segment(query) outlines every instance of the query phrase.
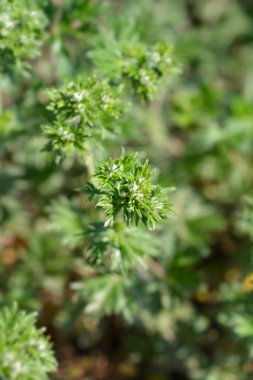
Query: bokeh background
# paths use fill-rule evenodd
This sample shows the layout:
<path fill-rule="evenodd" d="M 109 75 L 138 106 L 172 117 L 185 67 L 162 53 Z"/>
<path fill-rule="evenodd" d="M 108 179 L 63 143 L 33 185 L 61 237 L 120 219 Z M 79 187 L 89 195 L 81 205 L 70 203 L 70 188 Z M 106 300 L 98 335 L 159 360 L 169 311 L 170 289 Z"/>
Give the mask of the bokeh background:
<path fill-rule="evenodd" d="M 253 5 L 251 0 L 118 0 L 103 1 L 81 0 L 37 0 L 36 4 L 46 17 L 40 23 L 46 32 L 41 32 L 40 56 L 30 60 L 30 67 L 19 67 L 12 71 L 12 57 L 0 57 L 4 62 L 0 78 L 0 306 L 9 305 L 16 299 L 22 309 L 39 311 L 39 324 L 47 327 L 59 364 L 59 370 L 51 379 L 60 380 L 248 380 L 253 378 L 253 163 Z M 151 270 L 139 281 L 140 273 L 131 275 L 136 283 L 135 299 L 130 300 L 132 313 L 128 320 L 119 314 L 104 315 L 103 305 L 96 300 L 96 291 L 77 298 L 71 283 L 89 278 L 90 271 L 84 258 L 86 243 L 81 232 L 93 217 L 93 209 L 75 190 L 86 182 L 88 175 L 85 162 L 71 155 L 58 166 L 50 154 L 42 151 L 46 141 L 40 126 L 50 120 L 51 114 L 47 109 L 47 88 L 60 86 L 65 80 L 79 75 L 87 77 L 96 70 L 88 53 L 97 46 L 105 30 L 119 36 L 130 28 L 142 42 L 149 45 L 161 40 L 173 43 L 181 73 L 166 84 L 154 101 L 144 104 L 129 95 L 131 106 L 120 122 L 118 137 L 104 143 L 104 149 L 97 152 L 98 158 L 115 156 L 123 145 L 127 151 L 141 151 L 159 171 L 158 180 L 164 186 L 175 185 L 176 191 L 171 195 L 174 213 L 152 236 L 159 246 L 159 255 L 150 264 Z M 91 301 L 96 314 L 85 313 L 84 306 Z M 24 36 L 30 32 L 23 28 Z"/>

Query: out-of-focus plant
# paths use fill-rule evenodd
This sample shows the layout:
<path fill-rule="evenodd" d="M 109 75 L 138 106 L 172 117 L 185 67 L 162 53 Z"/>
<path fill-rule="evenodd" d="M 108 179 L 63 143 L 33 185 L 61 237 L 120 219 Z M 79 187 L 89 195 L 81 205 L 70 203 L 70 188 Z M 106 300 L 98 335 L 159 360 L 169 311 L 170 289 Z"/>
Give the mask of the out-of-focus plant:
<path fill-rule="evenodd" d="M 121 87 L 112 87 L 107 79 L 101 79 L 94 77 L 85 81 L 80 79 L 75 82 L 71 81 L 64 88 L 51 90 L 49 94 L 50 100 L 48 108 L 54 115 L 54 120 L 52 125 L 43 126 L 43 131 L 48 135 L 49 141 L 45 149 L 54 151 L 57 158 L 75 152 L 82 156 L 86 153 L 93 154 L 89 150 L 89 143 L 90 139 L 100 138 L 114 132 L 114 128 L 110 121 L 118 119 L 123 109 L 123 104 L 120 99 Z"/>
<path fill-rule="evenodd" d="M 161 83 L 166 80 L 166 77 L 172 75 L 178 71 L 172 46 L 167 43 L 160 43 L 150 47 L 140 42 L 132 41 L 134 42 L 124 41 L 118 41 L 111 36 L 105 33 L 104 40 L 100 49 L 98 48 L 90 52 L 91 57 L 97 67 L 97 71 L 112 78 L 117 81 L 119 81 L 125 78 L 129 80 L 136 93 L 146 100 L 152 99 L 156 94 Z"/>
<path fill-rule="evenodd" d="M 0 316 L 0 375 L 1 379 L 7 379 L 14 380 L 18 379 L 23 380 L 48 379 L 48 373 L 54 371 L 56 368 L 56 362 L 53 355 L 49 341 L 44 335 L 44 329 L 39 329 L 35 327 L 36 318 L 36 314 L 29 314 L 18 310 L 17 306 L 2 309 Z"/>
<path fill-rule="evenodd" d="M 40 7 L 36 6 L 35 2 L 28 0 L 15 1 L 2 0 L 0 4 L 0 73 L 26 72 L 31 67 L 30 60 L 38 56 L 40 52 L 40 47 L 45 37 L 45 29 L 47 22 L 46 16 Z"/>

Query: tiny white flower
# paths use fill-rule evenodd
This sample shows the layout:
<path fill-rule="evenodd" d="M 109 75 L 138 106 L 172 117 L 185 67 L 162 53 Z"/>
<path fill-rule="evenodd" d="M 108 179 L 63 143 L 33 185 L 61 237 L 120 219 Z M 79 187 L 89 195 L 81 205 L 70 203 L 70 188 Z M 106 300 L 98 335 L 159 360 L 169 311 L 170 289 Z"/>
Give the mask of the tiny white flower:
<path fill-rule="evenodd" d="M 33 18 L 36 18 L 38 16 L 38 12 L 35 10 L 34 10 L 30 12 L 30 16 Z"/>
<path fill-rule="evenodd" d="M 166 65 L 167 64 L 171 64 L 172 62 L 172 58 L 171 57 L 167 57 L 165 60 Z"/>
<path fill-rule="evenodd" d="M 116 249 L 114 250 L 115 256 L 116 259 L 120 259 L 121 255 L 121 251 L 118 249 Z"/>
<path fill-rule="evenodd" d="M 147 75 L 147 71 L 144 69 L 140 69 L 139 74 L 140 72 L 140 76 L 146 76 Z"/>
<path fill-rule="evenodd" d="M 111 98 L 107 95 L 103 95 L 101 99 L 103 101 L 101 102 L 108 103 L 110 99 Z"/>
<path fill-rule="evenodd" d="M 26 372 L 26 366 L 23 365 L 20 361 L 16 361 L 13 366 L 13 373 L 15 377 L 18 375 L 19 375 Z"/>
<path fill-rule="evenodd" d="M 152 65 L 155 65 L 160 62 L 161 58 L 160 54 L 157 52 L 153 52 L 150 58 L 150 60 Z"/>
<path fill-rule="evenodd" d="M 7 20 L 9 21 L 5 22 L 5 27 L 8 29 L 14 28 L 12 27 L 15 25 L 13 21 L 11 20 Z"/>
<path fill-rule="evenodd" d="M 134 184 L 129 188 L 133 191 L 137 191 L 139 188 L 139 187 L 134 181 Z"/>
<path fill-rule="evenodd" d="M 73 96 L 76 101 L 78 102 L 82 101 L 86 94 L 86 93 L 85 91 L 81 91 L 79 92 L 75 92 Z"/>
<path fill-rule="evenodd" d="M 102 104 L 101 108 L 104 110 L 107 110 L 108 108 L 108 104 Z"/>
<path fill-rule="evenodd" d="M 146 85 L 150 82 L 150 78 L 146 71 L 147 70 L 141 69 L 140 72 L 140 82 L 145 85 Z"/>
<path fill-rule="evenodd" d="M 77 107 L 80 112 L 83 112 L 85 108 L 86 107 L 82 104 L 78 104 L 78 106 Z"/>
<path fill-rule="evenodd" d="M 63 130 L 63 134 L 62 139 L 66 141 L 74 141 L 75 139 L 75 138 L 74 134 L 65 130 L 64 132 Z"/>
<path fill-rule="evenodd" d="M 39 341 L 38 346 L 38 350 L 40 351 L 40 355 L 43 356 L 46 354 L 46 349 L 47 347 L 45 342 L 43 341 Z"/>
<path fill-rule="evenodd" d="M 24 36 L 21 36 L 20 41 L 21 39 L 21 42 L 25 43 L 26 41 L 27 43 L 28 39 L 26 35 L 22 35 Z"/>

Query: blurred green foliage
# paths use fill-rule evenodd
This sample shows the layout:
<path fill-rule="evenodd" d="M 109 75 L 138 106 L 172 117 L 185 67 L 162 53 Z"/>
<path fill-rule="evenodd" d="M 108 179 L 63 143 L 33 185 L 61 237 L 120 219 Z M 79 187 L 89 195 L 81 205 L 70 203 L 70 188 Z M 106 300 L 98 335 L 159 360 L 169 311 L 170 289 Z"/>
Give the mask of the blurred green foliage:
<path fill-rule="evenodd" d="M 249 0 L 160 0 L 98 1 L 94 0 L 14 1 L 1 0 L 0 5 L 0 168 L 0 307 L 16 302 L 29 311 L 38 310 L 40 323 L 48 328 L 59 362 L 59 371 L 51 378 L 71 380 L 101 379 L 190 380 L 251 380 L 253 375 L 252 358 L 253 264 L 252 233 L 253 149 L 252 67 L 253 59 L 253 6 Z M 158 168 L 156 181 L 164 188 L 175 186 L 177 190 L 171 194 L 174 214 L 156 230 L 148 234 L 140 226 L 118 231 L 120 237 L 103 225 L 104 213 L 75 189 L 83 187 L 93 173 L 98 160 L 119 157 L 122 145 L 128 153 L 139 151 L 144 163 L 148 156 L 151 165 Z M 107 81 L 106 89 L 117 103 L 123 104 L 124 112 L 118 119 L 101 113 L 93 115 L 93 105 L 89 103 L 89 119 L 94 125 L 83 124 L 78 132 L 89 147 L 83 157 L 73 141 L 58 137 L 58 123 L 64 123 L 64 132 L 74 128 L 67 111 L 78 105 L 67 97 L 72 96 L 77 85 L 79 93 L 93 74 Z M 168 73 L 149 65 L 149 59 L 162 47 L 172 60 Z M 52 131 L 55 143 L 49 147 L 64 154 L 65 158 L 58 166 L 51 152 L 46 152 L 44 148 L 51 138 Z M 124 253 L 131 271 L 121 274 L 118 250 Z M 152 78 L 151 88 L 138 76 L 143 68 Z M 118 60 L 128 58 L 135 59 L 123 70 Z M 93 138 L 86 139 L 87 125 L 89 134 L 95 132 Z M 43 133 L 41 126 L 47 125 L 48 137 Z M 100 79 L 94 82 L 95 87 L 104 85 Z M 125 85 L 117 94 L 118 84 Z M 74 87 L 69 91 L 68 84 L 72 82 Z"/>
<path fill-rule="evenodd" d="M 50 345 L 47 338 L 43 336 L 44 330 L 35 328 L 35 322 L 36 316 L 33 314 L 27 314 L 23 312 L 19 312 L 16 305 L 9 309 L 5 308 L 0 315 L 0 326 L 1 330 L 0 337 L 0 373 L 1 379 L 8 379 L 13 380 L 18 379 L 23 380 L 48 379 L 47 373 L 56 369 L 56 363 L 52 353 Z"/>
<path fill-rule="evenodd" d="M 29 60 L 37 56 L 40 51 L 40 47 L 45 36 L 46 16 L 38 6 L 34 5 L 33 1 L 24 0 L 18 1 L 2 0 L 0 4 L 0 51 L 1 59 L 0 72 L 12 73 L 14 71 L 19 72 L 24 71 L 29 68 Z"/>
<path fill-rule="evenodd" d="M 74 82 L 72 81 L 61 89 L 52 89 L 49 94 L 50 101 L 48 109 L 54 113 L 55 119 L 52 125 L 42 127 L 44 131 L 48 135 L 49 141 L 45 148 L 48 151 L 55 151 L 56 155 L 57 161 L 63 156 L 77 151 L 80 156 L 85 156 L 87 149 L 90 156 L 92 153 L 90 145 L 87 141 L 92 137 L 98 139 L 107 135 L 109 131 L 114 132 L 110 122 L 118 119 L 123 109 L 123 105 L 120 100 L 121 87 L 110 86 L 108 79 L 103 79 L 95 77 L 91 77 L 85 82 L 81 79 Z"/>

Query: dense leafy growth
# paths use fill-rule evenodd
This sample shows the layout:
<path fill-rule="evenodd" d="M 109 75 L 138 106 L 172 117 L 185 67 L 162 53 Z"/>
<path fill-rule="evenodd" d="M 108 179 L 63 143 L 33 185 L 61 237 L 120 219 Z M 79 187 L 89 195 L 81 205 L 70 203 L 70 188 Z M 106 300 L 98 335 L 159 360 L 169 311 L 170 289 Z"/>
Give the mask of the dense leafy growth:
<path fill-rule="evenodd" d="M 102 79 L 94 77 L 85 80 L 80 79 L 74 82 L 72 81 L 61 89 L 52 89 L 49 93 L 50 102 L 48 107 L 54 114 L 55 119 L 52 125 L 44 126 L 43 129 L 50 139 L 46 149 L 55 151 L 56 155 L 59 156 L 76 152 L 83 156 L 89 147 L 89 138 L 97 138 L 102 135 L 106 135 L 106 132 L 113 131 L 113 127 L 111 126 L 110 119 L 117 120 L 122 112 L 123 105 L 120 99 L 121 87 L 111 87 L 107 79 Z"/>
<path fill-rule="evenodd" d="M 40 47 L 45 37 L 46 16 L 45 15 L 41 8 L 36 5 L 36 2 L 28 0 L 1 0 L 0 5 L 0 72 L 9 73 L 26 71 L 30 67 L 29 62 L 30 59 L 36 57 L 40 52 Z"/>
<path fill-rule="evenodd" d="M 253 272 L 252 268 L 253 220 L 253 134 L 252 81 L 253 2 L 249 0 L 102 0 L 0 0 L 0 307 L 0 358 L 1 380 L 37 379 L 68 380 L 252 380 Z M 38 312 L 38 325 L 45 326 L 52 342 L 59 365 L 55 372 L 51 373 L 55 365 L 47 338 L 35 326 L 34 311 Z M 45 341 L 47 354 L 41 356 L 40 343 Z M 5 308 L 14 303 L 25 312 Z M 29 369 L 29 373 L 23 376 L 20 371 Z M 28 344 L 35 337 L 37 345 Z M 177 191 L 168 192 L 174 185 Z"/>
<path fill-rule="evenodd" d="M 104 208 L 107 215 L 105 226 L 111 225 L 116 223 L 117 217 L 122 210 L 125 223 L 129 225 L 135 222 L 136 226 L 140 220 L 150 228 L 154 228 L 156 222 L 160 221 L 166 217 L 169 208 L 169 204 L 167 196 L 168 190 L 152 184 L 151 180 L 154 174 L 148 161 L 141 165 L 138 159 L 138 154 L 134 153 L 129 155 L 125 155 L 115 160 L 110 159 L 99 165 L 93 177 L 97 182 L 97 186 L 89 182 L 85 189 L 91 199 L 97 199 L 97 206 Z"/>
<path fill-rule="evenodd" d="M 131 268 L 136 265 L 141 267 L 142 269 L 146 269 L 145 257 L 150 256 L 155 256 L 157 253 L 157 246 L 152 236 L 141 229 L 133 227 L 129 228 L 125 228 L 124 224 L 120 223 L 114 224 L 114 227 L 105 227 L 103 223 L 95 223 L 88 226 L 85 236 L 89 241 L 87 249 L 87 259 L 90 264 L 97 267 L 107 268 L 111 266 L 112 270 L 120 271 L 124 273 L 127 269 Z"/>
<path fill-rule="evenodd" d="M 36 314 L 27 314 L 23 311 L 19 311 L 16 306 L 9 308 L 4 308 L 0 314 L 0 379 L 17 380 L 44 380 L 48 379 L 47 373 L 48 374 L 56 369 L 56 362 L 52 353 L 50 344 L 48 340 L 44 335 L 44 329 L 35 328 Z"/>
<path fill-rule="evenodd" d="M 93 50 L 90 55 L 97 66 L 98 71 L 110 76 L 115 80 L 121 80 L 125 77 L 129 79 L 136 93 L 146 100 L 154 98 L 162 81 L 165 81 L 166 77 L 170 77 L 174 73 L 178 72 L 172 48 L 168 43 L 160 43 L 148 48 L 144 43 L 136 42 L 126 42 L 122 43 L 109 39 L 110 43 L 110 46 L 107 40 L 104 48 Z"/>

